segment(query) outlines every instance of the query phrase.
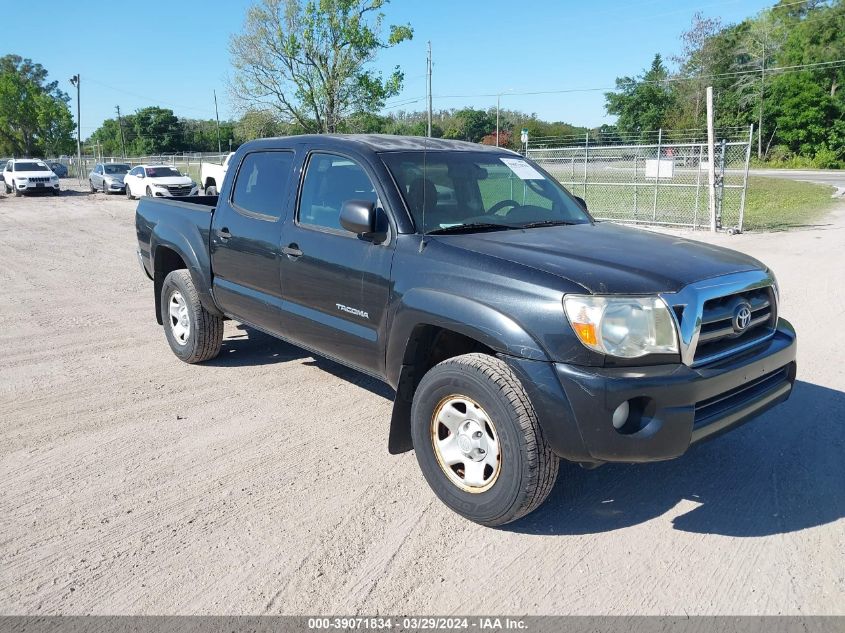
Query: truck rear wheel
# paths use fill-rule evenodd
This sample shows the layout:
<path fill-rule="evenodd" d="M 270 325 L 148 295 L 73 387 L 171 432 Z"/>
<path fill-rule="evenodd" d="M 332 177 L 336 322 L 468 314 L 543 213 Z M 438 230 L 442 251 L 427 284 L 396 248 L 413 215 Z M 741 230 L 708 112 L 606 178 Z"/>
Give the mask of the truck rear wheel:
<path fill-rule="evenodd" d="M 214 185 L 209 185 L 209 186 L 205 188 L 205 195 L 210 196 L 216 196 L 218 195 L 218 191 L 216 186 Z"/>
<path fill-rule="evenodd" d="M 412 408 L 412 438 L 418 462 L 425 478 L 437 496 L 454 511 L 475 522 L 488 526 L 502 525 L 521 518 L 541 505 L 551 491 L 557 476 L 559 461 L 543 438 L 533 406 L 517 377 L 502 360 L 483 354 L 468 354 L 448 359 L 435 366 L 422 379 L 414 396 Z"/>
<path fill-rule="evenodd" d="M 188 270 L 181 269 L 169 273 L 163 283 L 161 301 L 161 315 L 167 340 L 175 355 L 186 363 L 198 363 L 215 358 L 220 352 L 223 334 L 223 319 L 208 312 L 202 305 Z"/>

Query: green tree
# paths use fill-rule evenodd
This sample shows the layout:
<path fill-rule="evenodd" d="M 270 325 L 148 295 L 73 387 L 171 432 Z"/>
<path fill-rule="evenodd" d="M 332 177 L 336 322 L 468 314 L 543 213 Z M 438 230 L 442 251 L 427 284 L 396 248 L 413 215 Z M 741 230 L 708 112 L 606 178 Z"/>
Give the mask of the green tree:
<path fill-rule="evenodd" d="M 474 142 L 479 142 L 486 135 L 495 130 L 495 117 L 486 111 L 469 108 L 465 108 L 454 113 L 452 124 L 444 129 L 444 138 L 464 140 Z"/>
<path fill-rule="evenodd" d="M 39 64 L 16 55 L 0 56 L 0 154 L 22 156 L 42 156 L 48 154 L 60 154 L 70 151 L 74 144 L 72 134 L 75 126 L 67 104 L 69 97 L 58 89 L 56 81 L 47 82 L 47 71 Z"/>
<path fill-rule="evenodd" d="M 707 86 L 711 85 L 719 63 L 720 53 L 717 40 L 714 36 L 721 30 L 721 21 L 717 18 L 709 18 L 698 12 L 693 17 L 691 28 L 680 36 L 683 46 L 682 53 L 671 59 L 679 65 L 679 76 L 688 79 L 677 84 L 675 88 L 677 98 L 673 113 L 669 118 L 670 128 L 696 128 L 705 126 L 704 98 Z"/>
<path fill-rule="evenodd" d="M 639 78 L 623 77 L 616 80 L 616 92 L 605 93 L 607 113 L 618 117 L 617 126 L 620 132 L 628 134 L 659 129 L 665 126 L 671 110 L 675 104 L 675 97 L 671 85 L 668 81 L 669 75 L 660 55 L 656 54 L 649 69 Z"/>
<path fill-rule="evenodd" d="M 231 38 L 230 49 L 235 75 L 231 86 L 233 96 L 247 107 L 255 109 L 273 108 L 286 122 L 296 123 L 308 132 L 337 132 L 346 118 L 354 112 L 377 112 L 388 98 L 399 93 L 404 75 L 397 66 L 386 79 L 369 67 L 378 52 L 412 38 L 411 26 L 391 26 L 386 40 L 380 35 L 384 15 L 379 11 L 388 0 L 263 0 L 249 9 L 243 32 Z"/>
<path fill-rule="evenodd" d="M 138 110 L 130 120 L 132 125 L 126 142 L 131 142 L 134 153 L 144 155 L 180 151 L 183 146 L 182 141 L 182 130 L 179 120 L 170 109 L 152 106 Z"/>

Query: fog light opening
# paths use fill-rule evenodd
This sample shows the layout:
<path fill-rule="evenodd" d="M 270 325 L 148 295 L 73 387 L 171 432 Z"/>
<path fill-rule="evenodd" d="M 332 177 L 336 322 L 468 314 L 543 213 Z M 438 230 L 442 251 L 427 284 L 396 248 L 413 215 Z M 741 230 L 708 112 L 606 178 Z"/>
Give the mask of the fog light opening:
<path fill-rule="evenodd" d="M 623 435 L 632 435 L 644 429 L 652 420 L 655 414 L 655 404 L 653 400 L 647 397 L 641 396 L 629 399 L 617 406 L 612 415 L 612 425 L 617 432 Z"/>
<path fill-rule="evenodd" d="M 622 428 L 628 420 L 630 409 L 629 402 L 626 400 L 617 407 L 613 413 L 612 420 L 613 427 L 617 430 Z"/>

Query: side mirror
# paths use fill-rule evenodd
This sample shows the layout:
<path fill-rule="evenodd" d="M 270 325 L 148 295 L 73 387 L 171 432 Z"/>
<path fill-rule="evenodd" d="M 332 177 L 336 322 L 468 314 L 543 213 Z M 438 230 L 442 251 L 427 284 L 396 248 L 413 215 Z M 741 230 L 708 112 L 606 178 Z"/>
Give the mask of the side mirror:
<path fill-rule="evenodd" d="M 587 205 L 584 199 L 578 196 L 573 196 L 576 201 L 582 206 L 584 210 L 587 210 Z"/>
<path fill-rule="evenodd" d="M 340 223 L 343 228 L 358 235 L 363 235 L 375 232 L 376 226 L 376 220 L 375 203 L 364 200 L 348 200 L 343 203 L 340 214 Z"/>

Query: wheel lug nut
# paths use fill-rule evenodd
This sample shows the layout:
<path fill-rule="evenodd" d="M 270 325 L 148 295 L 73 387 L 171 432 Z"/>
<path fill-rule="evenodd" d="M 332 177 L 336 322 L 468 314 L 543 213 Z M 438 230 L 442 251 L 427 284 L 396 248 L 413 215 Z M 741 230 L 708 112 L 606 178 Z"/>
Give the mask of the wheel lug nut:
<path fill-rule="evenodd" d="M 487 452 L 483 449 L 478 449 L 479 454 L 483 455 L 484 454 Z"/>
<path fill-rule="evenodd" d="M 476 438 L 480 438 L 482 437 L 482 433 L 481 431 L 477 431 L 474 433 L 474 437 Z"/>

